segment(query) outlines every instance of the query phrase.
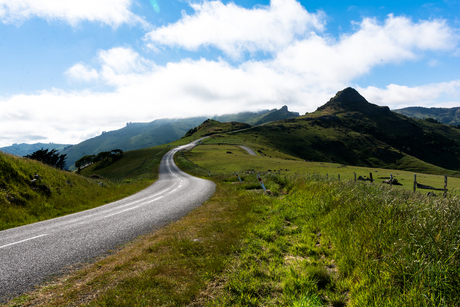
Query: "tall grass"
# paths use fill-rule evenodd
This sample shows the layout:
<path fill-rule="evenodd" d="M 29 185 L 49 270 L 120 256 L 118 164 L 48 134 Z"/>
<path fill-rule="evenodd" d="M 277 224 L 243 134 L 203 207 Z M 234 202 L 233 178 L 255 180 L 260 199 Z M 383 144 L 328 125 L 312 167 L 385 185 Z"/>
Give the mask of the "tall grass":
<path fill-rule="evenodd" d="M 248 306 L 278 305 L 283 306 L 319 306 L 323 305 L 346 306 L 458 306 L 460 302 L 458 291 L 460 284 L 460 258 L 458 251 L 460 244 L 460 213 L 458 197 L 432 199 L 421 195 L 365 183 L 327 181 L 322 177 L 298 177 L 288 185 L 280 186 L 281 179 L 267 179 L 266 186 L 287 189 L 288 194 L 278 198 L 259 195 L 259 206 L 252 212 L 256 220 L 232 264 L 233 269 L 222 279 L 226 280 L 226 287 L 210 305 L 227 306 L 243 305 Z"/>
<path fill-rule="evenodd" d="M 350 293 L 354 306 L 454 306 L 459 304 L 458 289 L 460 285 L 460 256 L 457 251 L 460 246 L 460 211 L 458 197 L 432 199 L 416 194 L 399 192 L 382 187 L 363 184 L 359 185 L 343 183 L 325 186 L 333 193 L 322 191 L 324 187 L 316 191 L 319 195 L 310 201 L 311 207 L 310 216 L 321 221 L 318 225 L 325 231 L 326 237 L 334 246 L 340 271 L 343 277 L 350 282 Z M 312 184 L 305 185 L 312 190 Z"/>

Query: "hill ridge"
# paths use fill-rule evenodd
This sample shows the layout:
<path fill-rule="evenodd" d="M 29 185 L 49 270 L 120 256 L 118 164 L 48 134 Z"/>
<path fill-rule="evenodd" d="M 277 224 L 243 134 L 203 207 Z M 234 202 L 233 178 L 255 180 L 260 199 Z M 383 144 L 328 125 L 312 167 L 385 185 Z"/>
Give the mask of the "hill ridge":
<path fill-rule="evenodd" d="M 328 102 L 316 109 L 316 111 L 325 112 L 335 114 L 335 113 L 350 112 L 361 112 L 370 115 L 374 116 L 379 114 L 384 113 L 390 114 L 390 109 L 386 106 L 379 106 L 371 103 L 364 98 L 358 91 L 350 87 L 344 88 L 344 90 L 337 92 L 335 96 L 331 98 Z"/>

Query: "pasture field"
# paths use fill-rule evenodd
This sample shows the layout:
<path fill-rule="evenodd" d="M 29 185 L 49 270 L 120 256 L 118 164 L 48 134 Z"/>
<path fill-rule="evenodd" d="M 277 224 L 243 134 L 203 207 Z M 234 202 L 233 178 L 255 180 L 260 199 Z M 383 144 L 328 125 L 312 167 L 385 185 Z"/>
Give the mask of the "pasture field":
<path fill-rule="evenodd" d="M 201 145 L 184 154 L 187 159 L 213 174 L 232 174 L 237 173 L 243 178 L 248 178 L 255 173 L 265 176 L 270 175 L 278 175 L 291 177 L 299 175 L 311 175 L 316 174 L 334 180 L 338 180 L 340 174 L 340 180 L 346 181 L 350 181 L 354 180 L 354 173 L 357 177 L 369 178 L 371 173 L 376 184 L 383 184 L 382 181 L 389 179 L 391 175 L 403 185 L 394 185 L 394 188 L 413 191 L 414 172 L 379 168 L 370 168 L 323 162 L 309 162 L 283 154 L 273 149 L 252 144 L 247 146 L 259 154 L 256 156 L 251 156 L 243 149 L 237 145 L 224 144 L 220 145 L 211 143 L 207 145 Z M 418 173 L 416 177 L 418 183 L 440 189 L 444 187 L 444 176 L 428 174 Z M 460 178 L 456 177 L 448 177 L 448 189 L 450 193 L 459 193 L 460 189 Z M 421 193 L 426 193 L 432 190 L 416 189 Z M 443 191 L 433 191 L 438 195 L 442 195 Z"/>

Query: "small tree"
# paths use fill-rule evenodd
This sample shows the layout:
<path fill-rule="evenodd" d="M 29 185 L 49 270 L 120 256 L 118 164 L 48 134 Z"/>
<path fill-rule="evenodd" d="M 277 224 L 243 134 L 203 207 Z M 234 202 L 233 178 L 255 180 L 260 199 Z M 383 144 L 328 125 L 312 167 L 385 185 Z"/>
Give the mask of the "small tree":
<path fill-rule="evenodd" d="M 67 155 L 65 154 L 59 154 L 59 152 L 55 149 L 50 150 L 41 148 L 43 149 L 41 149 L 36 151 L 29 155 L 26 155 L 25 158 L 36 160 L 59 169 L 63 169 L 65 167 L 66 163 Z"/>
<path fill-rule="evenodd" d="M 84 156 L 75 162 L 75 167 L 79 168 L 92 162 L 93 162 L 95 156 L 93 155 L 86 155 Z"/>

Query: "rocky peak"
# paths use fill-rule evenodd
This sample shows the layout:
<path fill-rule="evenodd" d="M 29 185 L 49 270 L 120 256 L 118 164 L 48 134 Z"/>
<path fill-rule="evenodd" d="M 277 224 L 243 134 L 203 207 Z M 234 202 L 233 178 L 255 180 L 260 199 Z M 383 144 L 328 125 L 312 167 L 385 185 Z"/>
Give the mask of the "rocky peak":
<path fill-rule="evenodd" d="M 318 111 L 329 111 L 334 113 L 345 112 L 353 112 L 355 111 L 369 114 L 372 113 L 390 112 L 389 107 L 381 107 L 374 104 L 368 102 L 359 92 L 352 88 L 349 87 L 341 91 L 340 91 L 324 105 L 318 108 Z"/>
<path fill-rule="evenodd" d="M 331 100 L 342 103 L 343 104 L 347 104 L 354 103 L 352 104 L 361 103 L 369 103 L 359 92 L 354 89 L 350 87 L 338 92 Z"/>

